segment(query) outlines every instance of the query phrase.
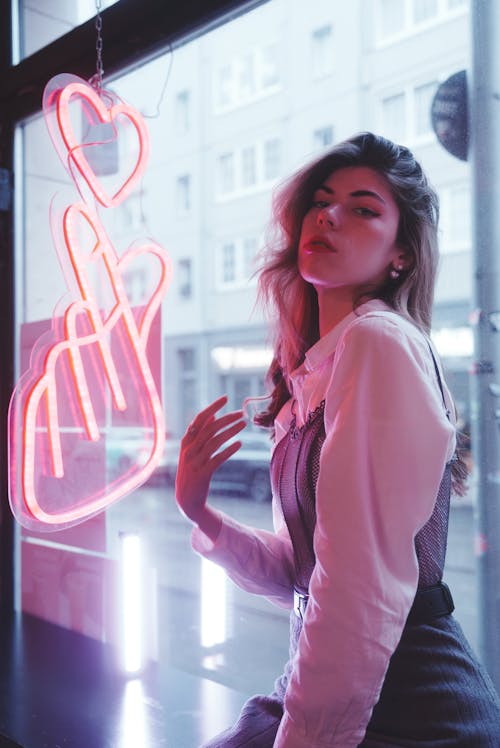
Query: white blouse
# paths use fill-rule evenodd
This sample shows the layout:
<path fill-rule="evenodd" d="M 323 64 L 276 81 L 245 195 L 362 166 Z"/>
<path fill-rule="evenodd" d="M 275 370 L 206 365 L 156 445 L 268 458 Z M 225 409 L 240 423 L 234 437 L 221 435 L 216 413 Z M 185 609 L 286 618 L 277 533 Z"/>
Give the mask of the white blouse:
<path fill-rule="evenodd" d="M 310 597 L 285 699 L 285 712 L 274 744 L 275 748 L 355 748 L 361 742 L 382 687 L 389 660 L 399 641 L 419 582 L 414 537 L 432 513 L 444 467 L 455 450 L 455 427 L 447 418 L 427 340 L 417 328 L 377 299 L 362 305 L 317 342 L 307 353 L 304 364 L 292 374 L 295 415 L 299 427 L 323 400 L 326 437 L 321 453 L 316 495 L 317 520 L 314 537 L 316 563 L 310 582 Z M 291 608 L 293 600 L 293 550 L 277 497 L 273 498 L 274 533 L 246 527 L 223 515 L 222 529 L 214 544 L 196 527 L 192 537 L 194 550 L 225 567 L 230 577 L 246 591 L 267 595 L 274 603 Z M 276 423 L 277 442 L 286 433 L 292 417 L 290 400 L 279 414 Z M 451 396 L 444 384 L 448 410 L 453 411 Z"/>

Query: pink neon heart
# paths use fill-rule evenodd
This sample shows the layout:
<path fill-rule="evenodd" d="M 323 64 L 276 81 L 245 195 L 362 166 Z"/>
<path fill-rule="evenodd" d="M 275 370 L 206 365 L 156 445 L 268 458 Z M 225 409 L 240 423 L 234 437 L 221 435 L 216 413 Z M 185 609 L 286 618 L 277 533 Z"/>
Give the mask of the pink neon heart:
<path fill-rule="evenodd" d="M 74 82 L 65 86 L 58 95 L 56 107 L 57 121 L 63 141 L 70 155 L 78 170 L 98 201 L 105 207 L 113 207 L 121 203 L 133 190 L 144 171 L 149 154 L 149 141 L 145 124 L 140 114 L 133 108 L 122 102 L 109 107 L 105 103 L 91 86 L 84 82 Z M 81 97 L 93 109 L 101 122 L 110 124 L 120 115 L 126 116 L 135 129 L 138 137 L 139 149 L 136 162 L 131 172 L 121 187 L 111 197 L 106 191 L 86 158 L 85 149 L 75 136 L 68 109 L 72 97 Z"/>

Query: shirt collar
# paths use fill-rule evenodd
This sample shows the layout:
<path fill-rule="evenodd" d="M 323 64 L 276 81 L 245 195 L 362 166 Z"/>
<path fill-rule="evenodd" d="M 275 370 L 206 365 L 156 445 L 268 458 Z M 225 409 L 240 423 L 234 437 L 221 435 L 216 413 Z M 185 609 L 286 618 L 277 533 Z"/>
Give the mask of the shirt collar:
<path fill-rule="evenodd" d="M 373 299 L 361 305 L 345 317 L 334 327 L 314 344 L 306 353 L 304 363 L 291 375 L 300 374 L 304 374 L 318 368 L 326 359 L 332 355 L 336 348 L 339 338 L 352 321 L 361 316 L 373 311 L 391 311 L 391 309 L 386 303 L 379 299 Z"/>

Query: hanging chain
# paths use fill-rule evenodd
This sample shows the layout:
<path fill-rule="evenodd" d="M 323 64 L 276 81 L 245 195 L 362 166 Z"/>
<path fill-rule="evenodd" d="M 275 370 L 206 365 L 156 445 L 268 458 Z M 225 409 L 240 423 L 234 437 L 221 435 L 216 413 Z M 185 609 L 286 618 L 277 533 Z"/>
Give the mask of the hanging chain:
<path fill-rule="evenodd" d="M 91 81 L 92 85 L 94 85 L 99 92 L 102 89 L 103 77 L 104 72 L 102 56 L 103 48 L 102 25 L 102 17 L 100 13 L 102 6 L 102 0 L 96 0 L 96 10 L 97 12 L 95 21 L 96 37 L 96 72 Z"/>

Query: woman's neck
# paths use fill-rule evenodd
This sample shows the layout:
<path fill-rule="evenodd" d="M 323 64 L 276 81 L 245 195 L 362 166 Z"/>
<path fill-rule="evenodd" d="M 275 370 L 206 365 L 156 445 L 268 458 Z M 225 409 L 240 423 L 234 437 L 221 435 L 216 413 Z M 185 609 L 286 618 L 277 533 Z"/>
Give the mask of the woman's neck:
<path fill-rule="evenodd" d="M 354 307 L 352 292 L 348 289 L 324 289 L 320 287 L 316 288 L 318 297 L 319 317 L 319 331 L 320 337 L 324 336 L 348 315 L 352 312 Z"/>

